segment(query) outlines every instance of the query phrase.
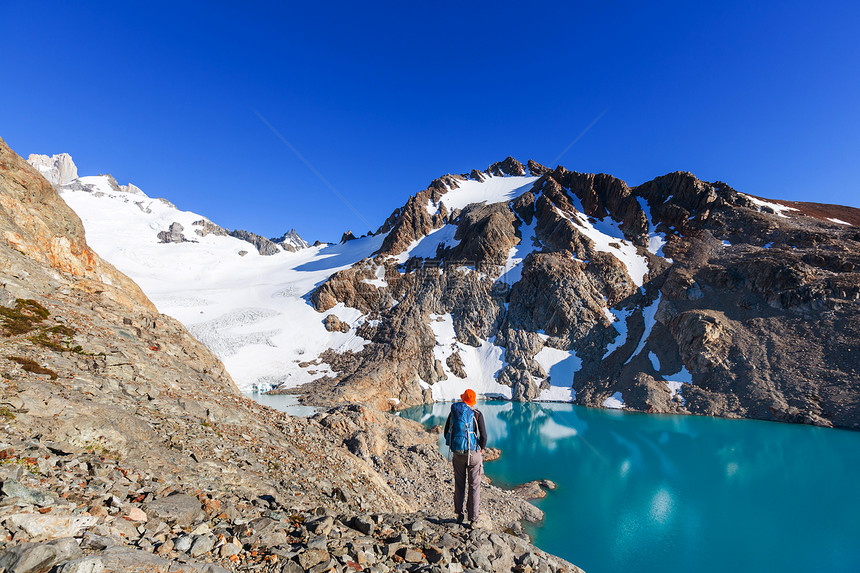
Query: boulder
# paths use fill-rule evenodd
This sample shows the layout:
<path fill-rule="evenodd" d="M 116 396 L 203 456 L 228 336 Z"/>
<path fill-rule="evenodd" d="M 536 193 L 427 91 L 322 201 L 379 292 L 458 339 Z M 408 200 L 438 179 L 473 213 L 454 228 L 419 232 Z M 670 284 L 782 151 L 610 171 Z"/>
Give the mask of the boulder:
<path fill-rule="evenodd" d="M 147 514 L 169 523 L 174 523 L 182 527 L 187 527 L 206 516 L 201 503 L 196 497 L 185 494 L 175 494 L 167 497 L 154 500 L 146 505 L 145 510 Z"/>
<path fill-rule="evenodd" d="M 9 573 L 41 573 L 49 570 L 54 566 L 63 562 L 75 559 L 81 555 L 81 551 L 74 538 L 63 538 L 43 543 L 27 542 L 8 548 L 4 553 L 0 554 L 0 570 Z"/>

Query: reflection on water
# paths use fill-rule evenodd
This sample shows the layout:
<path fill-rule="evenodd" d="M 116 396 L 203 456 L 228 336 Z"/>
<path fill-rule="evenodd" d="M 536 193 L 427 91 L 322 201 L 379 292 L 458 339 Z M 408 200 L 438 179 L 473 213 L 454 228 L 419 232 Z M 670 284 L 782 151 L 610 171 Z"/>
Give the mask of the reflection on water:
<path fill-rule="evenodd" d="M 320 409 L 316 407 L 302 405 L 298 403 L 298 396 L 285 394 L 273 394 L 249 393 L 245 396 L 261 404 L 286 413 L 292 416 L 303 417 L 309 417 L 317 413 Z"/>
<path fill-rule="evenodd" d="M 540 547 L 565 557 L 591 573 L 631 571 L 807 571 L 860 571 L 860 489 L 854 484 L 860 472 L 860 433 L 746 420 L 729 420 L 683 416 L 659 416 L 587 408 L 559 403 L 486 402 L 479 405 L 485 417 L 490 446 L 502 449 L 502 459 L 485 465 L 485 471 L 497 485 L 508 486 L 547 477 L 560 485 L 538 504 L 546 513 L 545 524 L 531 532 Z M 451 405 L 442 403 L 410 409 L 402 414 L 430 426 L 444 423 Z"/>

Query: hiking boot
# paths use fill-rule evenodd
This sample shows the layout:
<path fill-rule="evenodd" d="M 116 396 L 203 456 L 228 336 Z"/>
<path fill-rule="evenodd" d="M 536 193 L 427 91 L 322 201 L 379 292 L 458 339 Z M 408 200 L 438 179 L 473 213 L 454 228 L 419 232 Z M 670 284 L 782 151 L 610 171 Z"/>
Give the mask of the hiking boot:
<path fill-rule="evenodd" d="M 459 524 L 463 524 L 464 518 L 464 514 L 457 514 L 456 517 L 456 523 Z"/>

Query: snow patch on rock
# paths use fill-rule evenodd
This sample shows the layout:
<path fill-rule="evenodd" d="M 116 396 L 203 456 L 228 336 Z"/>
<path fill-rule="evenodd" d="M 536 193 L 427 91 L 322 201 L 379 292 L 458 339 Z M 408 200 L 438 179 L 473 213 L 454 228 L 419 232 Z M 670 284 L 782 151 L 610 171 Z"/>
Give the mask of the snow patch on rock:
<path fill-rule="evenodd" d="M 606 399 L 603 403 L 603 407 L 613 409 L 624 409 L 625 405 L 622 394 L 621 392 L 615 392 L 612 396 Z"/>
<path fill-rule="evenodd" d="M 497 382 L 496 377 L 504 365 L 504 349 L 494 345 L 492 340 L 482 341 L 480 347 L 473 347 L 459 342 L 456 338 L 452 316 L 448 313 L 443 315 L 431 314 L 429 325 L 436 338 L 436 345 L 434 349 L 434 356 L 443 366 L 447 379 L 438 381 L 431 386 L 433 399 L 437 401 L 455 401 L 468 388 L 472 388 L 480 397 L 498 397 L 510 399 L 512 395 L 511 388 Z M 447 365 L 446 361 L 454 352 L 458 352 L 462 361 L 466 375 L 465 379 L 457 377 Z"/>

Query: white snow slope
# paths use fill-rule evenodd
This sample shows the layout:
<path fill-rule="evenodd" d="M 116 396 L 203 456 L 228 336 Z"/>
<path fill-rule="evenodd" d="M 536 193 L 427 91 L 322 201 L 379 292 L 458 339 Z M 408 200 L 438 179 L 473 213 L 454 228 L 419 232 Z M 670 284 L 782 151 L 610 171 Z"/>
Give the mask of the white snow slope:
<path fill-rule="evenodd" d="M 369 342 L 355 333 L 366 318 L 357 310 L 340 304 L 326 313 L 317 313 L 308 301 L 313 289 L 332 274 L 368 257 L 381 246 L 385 235 L 354 240 L 342 245 L 325 245 L 263 257 L 249 243 L 230 236 L 198 235 L 194 223 L 205 217 L 178 209 L 166 200 L 151 198 L 132 185 L 116 187 L 108 176 L 82 177 L 60 188 L 61 195 L 82 219 L 90 246 L 137 282 L 160 311 L 179 320 L 221 359 L 241 390 L 265 390 L 275 386 L 293 387 L 333 373 L 330 367 L 316 359 L 326 349 L 357 351 Z M 444 365 L 446 356 L 458 349 L 469 378 L 462 380 L 452 375 L 432 388 L 436 400 L 451 400 L 471 385 L 483 395 L 510 397 L 510 388 L 498 384 L 494 379 L 504 364 L 504 350 L 485 340 L 479 349 L 456 343 L 448 315 L 430 317 L 430 325 L 438 340 L 435 353 Z M 487 177 L 485 182 L 464 181 L 443 196 L 441 202 L 450 210 L 478 202 L 508 202 L 528 190 L 537 177 Z M 618 236 L 614 223 L 593 223 L 577 212 L 591 239 L 624 262 L 637 285 L 648 272 L 646 261 Z M 576 397 L 569 383 L 581 364 L 574 353 L 546 348 L 536 357 L 552 377 L 552 386 L 540 399 L 567 401 Z M 438 244 L 453 245 L 455 228 L 449 224 L 419 240 L 397 258 L 405 260 L 409 256 L 434 257 Z M 504 278 L 513 283 L 521 276 L 521 262 L 535 247 L 532 243 L 533 228 L 523 228 L 525 241 L 511 250 Z M 178 221 L 188 242 L 160 243 L 157 235 Z M 352 327 L 347 333 L 326 331 L 322 319 L 333 313 Z M 372 282 L 379 288 L 385 288 L 384 276 Z M 430 203 L 427 208 L 433 212 L 439 207 Z"/>
<path fill-rule="evenodd" d="M 339 305 L 325 314 L 317 313 L 304 297 L 331 274 L 369 255 L 381 245 L 383 236 L 355 240 L 342 245 L 326 245 L 263 257 L 247 242 L 228 236 L 197 236 L 193 223 L 204 218 L 192 212 L 180 211 L 166 201 L 115 190 L 104 176 L 80 178 L 92 191 L 61 190 L 61 195 L 83 220 L 88 242 L 93 249 L 137 282 L 161 312 L 175 317 L 221 358 L 240 389 L 247 391 L 256 385 L 262 390 L 283 382 L 295 386 L 332 372 L 325 364 L 301 368 L 298 363 L 311 360 L 325 348 L 358 350 L 368 342 L 354 334 L 362 319 L 359 311 Z M 183 234 L 190 242 L 174 244 L 159 243 L 157 232 L 167 230 L 174 221 L 184 226 Z M 324 316 L 332 313 L 353 326 L 348 333 L 327 332 L 322 323 Z"/>

